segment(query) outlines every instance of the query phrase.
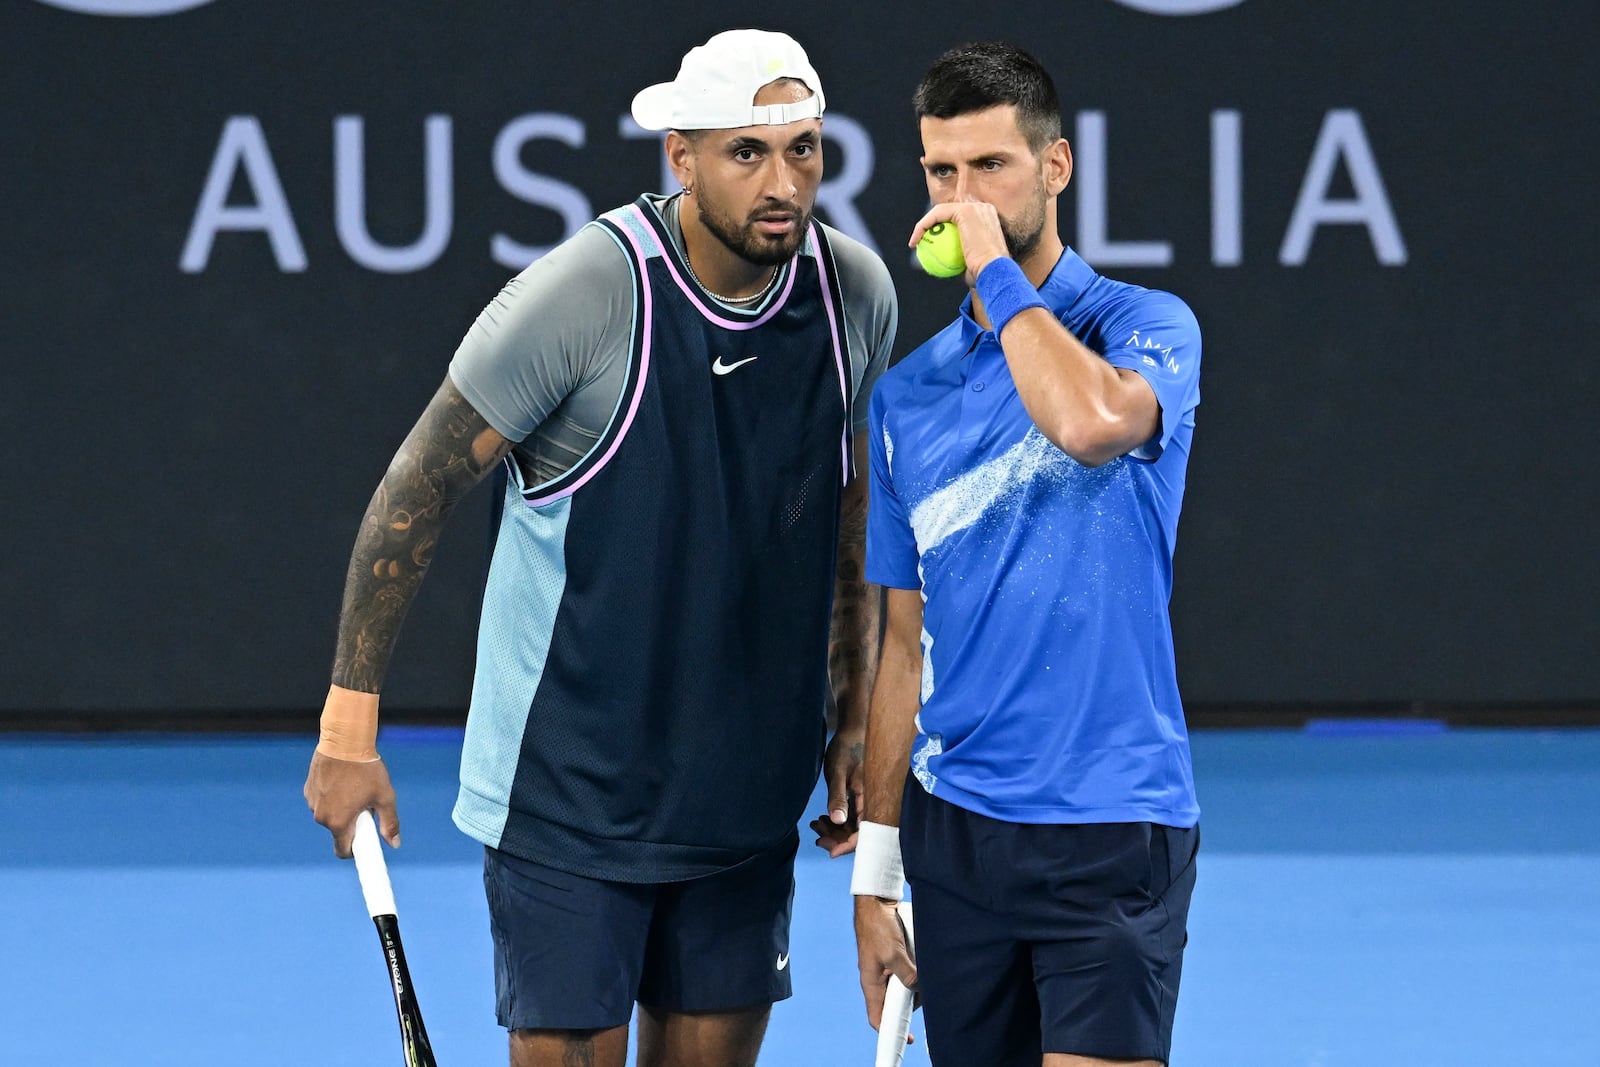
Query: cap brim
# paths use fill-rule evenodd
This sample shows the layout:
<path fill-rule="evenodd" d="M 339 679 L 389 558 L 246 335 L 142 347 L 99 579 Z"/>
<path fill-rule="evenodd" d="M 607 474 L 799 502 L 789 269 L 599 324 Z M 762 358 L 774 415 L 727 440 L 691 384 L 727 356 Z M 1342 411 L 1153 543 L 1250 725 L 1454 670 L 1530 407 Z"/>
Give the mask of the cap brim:
<path fill-rule="evenodd" d="M 661 131 L 672 129 L 674 83 L 667 82 L 652 85 L 638 92 L 632 101 L 631 112 L 635 122 L 644 129 Z"/>

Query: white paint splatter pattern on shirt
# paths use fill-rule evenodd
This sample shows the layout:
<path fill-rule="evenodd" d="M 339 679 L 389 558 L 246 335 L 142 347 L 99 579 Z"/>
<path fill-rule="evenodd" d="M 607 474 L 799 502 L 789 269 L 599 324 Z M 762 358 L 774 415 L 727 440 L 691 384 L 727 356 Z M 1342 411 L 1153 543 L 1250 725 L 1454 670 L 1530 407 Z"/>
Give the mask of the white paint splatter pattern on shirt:
<path fill-rule="evenodd" d="M 1038 476 L 1073 466 L 1075 462 L 1035 427 L 1031 427 L 1021 441 L 1001 455 L 964 473 L 948 484 L 930 493 L 911 510 L 909 518 L 920 554 L 924 556 L 951 536 L 975 524 L 996 504 L 1010 495 L 1023 490 Z"/>
<path fill-rule="evenodd" d="M 938 734 L 924 734 L 922 739 L 914 751 L 911 762 L 911 769 L 925 790 L 931 794 L 935 791 L 938 779 L 929 766 L 929 760 L 943 754 L 943 737 Z M 922 728 L 919 720 L 917 728 L 921 732 Z"/>

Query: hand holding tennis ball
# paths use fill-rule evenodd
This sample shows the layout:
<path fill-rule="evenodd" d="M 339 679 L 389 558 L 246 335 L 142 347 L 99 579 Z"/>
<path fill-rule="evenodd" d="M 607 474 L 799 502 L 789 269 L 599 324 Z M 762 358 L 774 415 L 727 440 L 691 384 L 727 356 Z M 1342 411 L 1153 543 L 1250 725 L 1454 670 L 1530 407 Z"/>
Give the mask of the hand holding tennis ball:
<path fill-rule="evenodd" d="M 942 278 L 960 276 L 966 269 L 959 232 L 954 222 L 941 222 L 933 225 L 925 232 L 916 247 L 916 256 L 924 271 L 932 276 Z"/>

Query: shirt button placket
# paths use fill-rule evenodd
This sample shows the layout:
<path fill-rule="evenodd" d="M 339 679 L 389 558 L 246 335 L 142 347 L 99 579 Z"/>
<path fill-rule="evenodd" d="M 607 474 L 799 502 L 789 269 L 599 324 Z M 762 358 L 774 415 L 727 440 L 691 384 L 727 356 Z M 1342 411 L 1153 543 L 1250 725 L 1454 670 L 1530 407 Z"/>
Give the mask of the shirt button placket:
<path fill-rule="evenodd" d="M 966 369 L 969 376 L 962 394 L 960 437 L 966 441 L 974 441 L 981 437 L 990 417 L 989 405 L 983 395 L 986 388 L 986 378 L 974 375 L 987 375 L 988 371 L 993 369 L 992 356 L 999 355 L 998 350 L 992 352 L 986 351 L 987 346 L 980 341 L 975 346 Z"/>

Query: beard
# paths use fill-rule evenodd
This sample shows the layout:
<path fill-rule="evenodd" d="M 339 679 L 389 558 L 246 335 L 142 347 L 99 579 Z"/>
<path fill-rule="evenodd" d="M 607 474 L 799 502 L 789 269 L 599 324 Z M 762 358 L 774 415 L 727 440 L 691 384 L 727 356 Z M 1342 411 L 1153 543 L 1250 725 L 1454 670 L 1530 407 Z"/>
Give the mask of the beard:
<path fill-rule="evenodd" d="M 1037 249 L 1041 241 L 1046 219 L 1045 205 L 1049 194 L 1041 178 L 1038 184 L 1036 197 L 1028 210 L 1022 215 L 1014 219 L 1000 218 L 1001 228 L 1010 257 L 1019 263 L 1023 261 Z"/>
<path fill-rule="evenodd" d="M 759 209 L 741 223 L 697 191 L 696 198 L 701 220 L 707 230 L 729 249 L 750 263 L 762 266 L 777 266 L 795 257 L 805 239 L 811 215 L 796 204 L 769 205 Z M 790 214 L 796 224 L 788 234 L 777 236 L 764 233 L 756 227 L 756 220 L 777 213 Z"/>

